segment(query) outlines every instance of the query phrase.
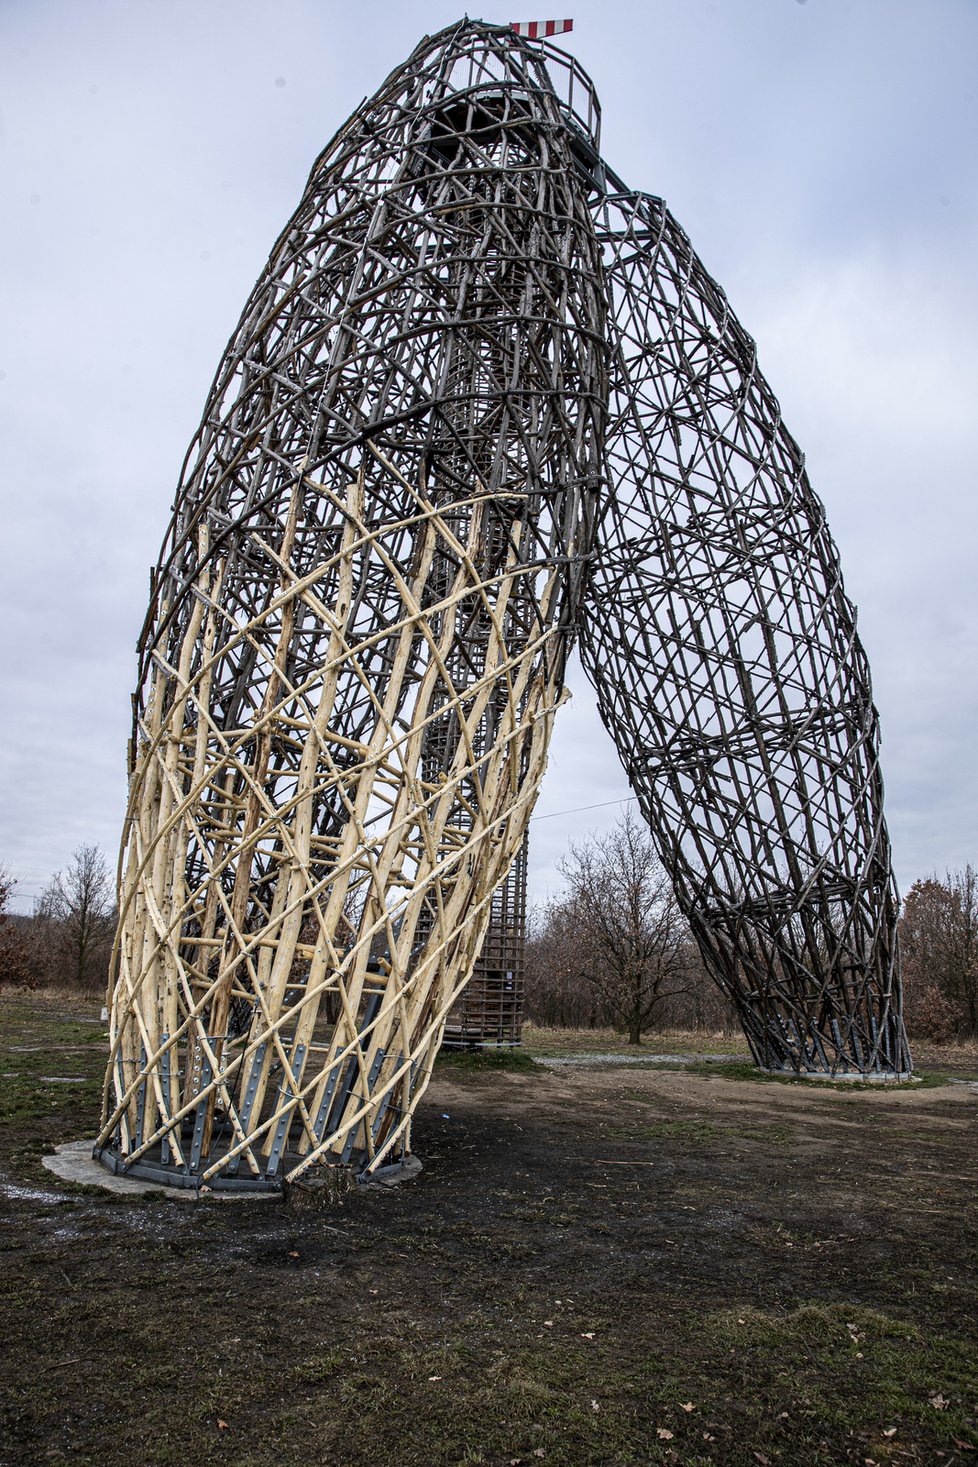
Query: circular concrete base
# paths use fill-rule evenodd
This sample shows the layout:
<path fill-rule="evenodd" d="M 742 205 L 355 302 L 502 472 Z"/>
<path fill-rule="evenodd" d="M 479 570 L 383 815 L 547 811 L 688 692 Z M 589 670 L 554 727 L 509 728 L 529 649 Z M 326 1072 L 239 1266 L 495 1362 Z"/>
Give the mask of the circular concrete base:
<path fill-rule="evenodd" d="M 794 1071 L 796 1070 L 756 1066 L 760 1073 L 784 1078 L 833 1083 L 884 1085 L 918 1083 L 917 1078 L 912 1072 L 874 1072 L 870 1073 L 856 1072 Z"/>
<path fill-rule="evenodd" d="M 271 1200 L 281 1202 L 286 1194 L 281 1186 L 271 1190 L 220 1190 L 204 1186 L 200 1188 L 176 1186 L 110 1171 L 93 1156 L 94 1139 L 64 1143 L 51 1154 L 42 1156 L 41 1162 L 46 1169 L 63 1180 L 74 1183 L 97 1187 L 118 1195 L 140 1196 L 149 1193 L 164 1194 L 182 1200 L 194 1201 L 215 1198 L 222 1200 Z M 398 1162 L 380 1167 L 373 1173 L 356 1178 L 350 1173 L 350 1184 L 374 1188 L 392 1188 L 415 1178 L 422 1171 L 422 1162 L 414 1154 L 408 1154 Z M 301 1179 L 307 1188 L 323 1185 L 315 1171 Z"/>
<path fill-rule="evenodd" d="M 140 1196 L 148 1193 L 165 1194 L 180 1200 L 197 1201 L 212 1198 L 246 1200 L 282 1200 L 282 1190 L 270 1192 L 217 1192 L 205 1187 L 200 1189 L 175 1187 L 110 1172 L 93 1158 L 94 1138 L 66 1143 L 56 1148 L 54 1153 L 40 1158 L 44 1167 L 64 1181 L 97 1187 L 118 1195 Z"/>

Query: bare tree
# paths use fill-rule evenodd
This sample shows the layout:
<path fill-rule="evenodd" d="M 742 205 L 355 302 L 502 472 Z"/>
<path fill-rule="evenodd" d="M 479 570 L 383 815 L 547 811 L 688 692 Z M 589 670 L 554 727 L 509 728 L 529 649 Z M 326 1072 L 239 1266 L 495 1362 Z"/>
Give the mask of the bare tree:
<path fill-rule="evenodd" d="M 909 1024 L 930 1037 L 944 1037 L 940 1031 L 951 1025 L 958 1033 L 978 1038 L 978 873 L 969 863 L 963 870 L 946 873 L 944 882 L 935 878 L 914 882 L 907 895 L 900 924 L 900 932 Z"/>
<path fill-rule="evenodd" d="M 10 901 L 17 884 L 6 868 L 0 866 L 0 986 L 31 985 L 31 968 L 27 946 L 20 923 L 8 910 Z"/>
<path fill-rule="evenodd" d="M 104 857 L 96 846 L 82 845 L 75 850 L 65 872 L 57 874 L 35 904 L 35 923 L 45 934 L 45 943 L 50 954 L 49 963 L 57 969 L 57 976 L 70 984 L 89 990 L 97 989 L 106 982 L 111 940 L 115 923 L 114 892 Z"/>
<path fill-rule="evenodd" d="M 559 864 L 567 887 L 567 898 L 549 911 L 549 922 L 561 932 L 560 959 L 563 969 L 592 985 L 610 1018 L 627 1030 L 629 1043 L 641 1044 L 643 1031 L 658 1017 L 667 999 L 686 990 L 690 935 L 673 893 L 672 885 L 643 826 L 629 811 L 608 836 L 571 847 L 571 855 Z"/>
<path fill-rule="evenodd" d="M 574 924 L 564 902 L 552 902 L 530 912 L 528 916 L 524 992 L 524 1015 L 528 1021 L 548 1027 L 592 1029 L 612 1024 L 613 1018 L 595 985 L 580 976 L 578 958 L 569 934 Z"/>
<path fill-rule="evenodd" d="M 963 870 L 948 874 L 947 879 L 954 896 L 956 917 L 955 930 L 955 965 L 953 985 L 948 997 L 958 1004 L 967 1034 L 972 1038 L 978 1038 L 978 872 L 968 863 Z"/>

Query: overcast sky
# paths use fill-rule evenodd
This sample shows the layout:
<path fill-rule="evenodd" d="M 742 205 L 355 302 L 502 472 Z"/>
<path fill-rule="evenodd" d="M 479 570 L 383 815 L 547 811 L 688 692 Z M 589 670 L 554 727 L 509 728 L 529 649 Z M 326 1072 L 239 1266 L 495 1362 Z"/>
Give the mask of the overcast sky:
<path fill-rule="evenodd" d="M 114 863 L 123 812 L 134 648 L 180 465 L 226 341 L 277 234 L 296 204 L 314 158 L 338 126 L 423 36 L 460 17 L 457 5 L 424 0 L 0 0 L 0 495 L 0 860 L 20 881 L 21 911 L 80 842 L 98 843 Z M 978 3 L 961 0 L 577 0 L 568 44 L 594 78 L 604 107 L 603 153 L 629 184 L 664 196 L 751 335 L 829 515 L 871 663 L 881 716 L 889 817 L 899 883 L 978 858 L 975 651 L 978 621 L 975 141 L 978 135 Z M 612 824 L 629 791 L 579 668 L 574 671 L 532 833 L 532 891 L 538 901 L 560 886 L 555 864 L 571 838 Z M 485 15 L 489 20 L 548 19 L 547 9 Z"/>

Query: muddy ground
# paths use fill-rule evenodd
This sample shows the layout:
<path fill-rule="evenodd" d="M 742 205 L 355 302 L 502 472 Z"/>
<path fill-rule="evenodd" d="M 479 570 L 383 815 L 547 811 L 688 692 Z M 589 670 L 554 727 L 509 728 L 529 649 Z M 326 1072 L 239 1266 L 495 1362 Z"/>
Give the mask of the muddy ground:
<path fill-rule="evenodd" d="M 110 1197 L 61 1184 L 38 1164 L 45 1147 L 94 1133 L 103 1040 L 96 1009 L 0 997 L 0 1342 L 0 1463 L 380 1464 L 690 1464 L 978 1464 L 977 1085 L 976 1056 L 941 1055 L 928 1083 L 904 1089 L 848 1089 L 751 1079 L 745 1066 L 548 1069 L 523 1057 L 508 1068 L 470 1062 L 440 1065 L 414 1128 L 423 1175 L 396 1191 L 359 1190 L 330 1208 L 300 1192 L 284 1203 Z M 568 1051 L 567 1040 L 534 1030 L 532 1053 Z"/>

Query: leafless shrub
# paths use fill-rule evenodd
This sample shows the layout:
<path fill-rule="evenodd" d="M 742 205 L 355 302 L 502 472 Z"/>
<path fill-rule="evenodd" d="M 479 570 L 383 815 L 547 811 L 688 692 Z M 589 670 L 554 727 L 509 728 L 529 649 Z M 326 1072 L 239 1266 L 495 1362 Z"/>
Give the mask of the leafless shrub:
<path fill-rule="evenodd" d="M 17 884 L 6 868 L 0 867 L 0 987 L 33 987 L 33 972 L 23 924 L 7 909 Z"/>
<path fill-rule="evenodd" d="M 40 977 L 48 984 L 63 983 L 89 993 L 96 993 L 105 987 L 116 919 L 113 888 L 104 857 L 96 846 L 82 845 L 75 850 L 64 873 L 58 872 L 36 902 L 29 939 L 32 959 Z"/>
<path fill-rule="evenodd" d="M 943 882 L 934 877 L 914 882 L 906 896 L 900 926 L 907 1022 L 910 1033 L 937 1040 L 951 1033 L 962 1038 L 978 1038 L 978 873 L 969 863 L 963 870 L 946 873 Z"/>
<path fill-rule="evenodd" d="M 608 836 L 574 845 L 560 868 L 567 887 L 567 897 L 546 907 L 530 943 L 527 984 L 533 1016 L 538 1022 L 557 1022 L 558 1014 L 578 1025 L 591 1026 L 609 1022 L 627 1031 L 630 1043 L 641 1044 L 642 1033 L 664 1018 L 667 1003 L 688 992 L 693 945 L 667 875 L 642 824 L 629 812 Z"/>

